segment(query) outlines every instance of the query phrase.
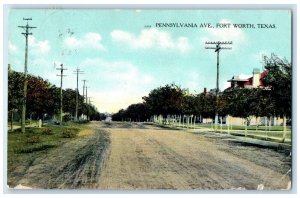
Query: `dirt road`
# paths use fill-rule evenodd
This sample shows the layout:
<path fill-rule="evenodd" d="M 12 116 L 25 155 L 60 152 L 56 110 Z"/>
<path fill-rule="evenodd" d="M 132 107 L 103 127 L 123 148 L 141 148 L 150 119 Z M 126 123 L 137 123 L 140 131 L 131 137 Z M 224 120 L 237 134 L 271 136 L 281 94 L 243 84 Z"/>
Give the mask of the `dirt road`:
<path fill-rule="evenodd" d="M 176 130 L 161 129 L 150 125 L 123 123 L 115 124 L 109 123 L 104 126 L 104 130 L 109 132 L 111 141 L 110 153 L 105 162 L 97 188 L 102 189 L 257 189 L 258 187 L 262 189 L 286 189 L 291 179 L 289 171 L 291 167 L 291 159 L 288 153 L 282 153 L 269 149 L 250 146 L 244 146 L 219 137 L 210 136 L 205 133 L 199 135 Z"/>
<path fill-rule="evenodd" d="M 231 140 L 232 136 L 228 136 L 207 132 L 202 132 L 198 134 L 192 133 L 182 130 L 163 129 L 149 124 L 102 122 L 93 122 L 87 125 L 86 129 L 79 132 L 79 137 L 50 150 L 37 157 L 26 167 L 18 167 L 9 179 L 12 187 L 19 184 L 33 188 L 50 189 L 157 189 L 219 189 L 268 189 L 286 189 L 291 179 L 291 156 L 287 153 L 277 151 L 270 149 L 246 145 Z"/>

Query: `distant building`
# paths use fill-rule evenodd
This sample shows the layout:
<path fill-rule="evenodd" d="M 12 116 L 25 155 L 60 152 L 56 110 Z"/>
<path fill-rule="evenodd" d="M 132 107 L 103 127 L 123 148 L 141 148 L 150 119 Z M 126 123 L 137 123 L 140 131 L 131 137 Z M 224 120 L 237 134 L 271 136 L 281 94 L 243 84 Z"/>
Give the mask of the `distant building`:
<path fill-rule="evenodd" d="M 260 73 L 260 71 L 258 68 L 254 68 L 256 69 L 253 69 L 252 77 L 248 78 L 243 78 L 239 76 L 233 76 L 232 79 L 231 79 L 227 81 L 231 83 L 231 86 L 228 88 L 226 89 L 246 88 L 267 88 L 264 82 L 264 79 L 268 73 L 268 70 L 263 71 L 265 72 Z"/>
<path fill-rule="evenodd" d="M 264 70 L 261 74 L 259 69 L 258 68 L 254 68 L 252 73 L 252 77 L 233 76 L 232 79 L 231 79 L 227 81 L 231 83 L 231 86 L 226 89 L 227 90 L 248 88 L 255 88 L 268 89 L 270 88 L 266 86 L 265 82 L 265 78 L 267 75 L 269 71 L 268 70 Z M 248 125 L 257 125 L 255 124 L 264 125 L 269 124 L 269 121 L 272 126 L 278 125 L 282 125 L 283 123 L 283 119 L 279 117 L 273 116 L 272 115 L 270 119 L 266 117 L 257 117 L 257 118 L 253 116 L 249 121 Z M 245 120 L 244 118 L 232 117 L 228 115 L 226 118 L 226 124 L 230 119 L 230 123 L 234 125 L 243 125 L 245 124 Z"/>
<path fill-rule="evenodd" d="M 111 122 L 112 121 L 112 117 L 110 115 L 106 117 L 105 122 Z"/>

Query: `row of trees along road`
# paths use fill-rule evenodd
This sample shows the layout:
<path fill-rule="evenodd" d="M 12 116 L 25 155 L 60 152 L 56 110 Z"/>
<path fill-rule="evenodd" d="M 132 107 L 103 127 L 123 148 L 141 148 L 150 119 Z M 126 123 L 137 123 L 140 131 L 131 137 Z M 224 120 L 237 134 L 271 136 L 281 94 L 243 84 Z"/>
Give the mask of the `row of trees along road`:
<path fill-rule="evenodd" d="M 28 78 L 28 87 L 26 109 L 26 117 L 35 120 L 44 119 L 52 119 L 56 115 L 60 114 L 60 88 L 59 88 L 45 80 L 40 77 L 29 75 Z M 20 119 L 22 106 L 24 73 L 14 71 L 9 67 L 8 78 L 8 115 L 9 121 L 19 121 Z M 64 89 L 63 92 L 63 103 L 64 121 L 67 121 L 71 119 L 75 116 L 76 96 L 76 91 L 71 89 Z M 103 115 L 99 113 L 96 107 L 90 104 L 86 104 L 82 95 L 79 95 L 79 104 L 78 115 L 84 114 L 85 115 L 89 115 L 89 120 L 99 120 Z M 57 115 L 57 120 L 59 120 L 58 116 Z"/>
<path fill-rule="evenodd" d="M 280 58 L 273 54 L 269 57 L 265 57 L 263 61 L 264 67 L 268 72 L 263 81 L 265 88 L 251 88 L 228 89 L 220 93 L 217 102 L 215 93 L 208 93 L 190 94 L 188 90 L 174 84 L 168 84 L 150 91 L 149 95 L 143 97 L 143 103 L 133 104 L 126 109 L 122 109 L 117 113 L 112 116 L 112 120 L 123 121 L 148 121 L 160 115 L 161 115 L 165 124 L 169 118 L 183 119 L 185 117 L 190 117 L 195 123 L 196 117 L 199 122 L 203 118 L 214 118 L 216 111 L 221 116 L 231 115 L 231 116 L 244 118 L 248 121 L 252 116 L 259 117 L 264 117 L 279 116 L 283 118 L 285 123 L 287 118 L 291 120 L 291 91 L 292 73 L 291 64 L 284 58 Z"/>

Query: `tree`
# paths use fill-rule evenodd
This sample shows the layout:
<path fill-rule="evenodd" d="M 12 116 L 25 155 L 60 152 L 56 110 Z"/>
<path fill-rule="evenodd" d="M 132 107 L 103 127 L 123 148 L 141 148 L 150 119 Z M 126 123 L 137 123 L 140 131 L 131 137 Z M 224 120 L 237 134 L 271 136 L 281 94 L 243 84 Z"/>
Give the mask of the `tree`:
<path fill-rule="evenodd" d="M 183 104 L 183 113 L 187 115 L 195 115 L 197 114 L 195 106 L 196 101 L 196 97 L 195 96 L 190 94 L 186 94 L 184 97 Z"/>
<path fill-rule="evenodd" d="M 266 76 L 263 80 L 266 85 L 270 87 L 270 91 L 272 98 L 274 106 L 274 113 L 277 115 L 284 116 L 288 116 L 286 117 L 291 118 L 291 94 L 292 72 L 291 63 L 290 63 L 284 58 L 280 58 L 274 54 L 271 54 L 271 57 L 265 57 L 264 60 L 264 66 L 267 71 L 268 69 L 268 73 Z"/>
<path fill-rule="evenodd" d="M 148 108 L 147 107 L 144 103 L 136 103 L 138 104 L 133 104 L 129 106 L 126 110 L 122 109 L 117 113 L 113 114 L 112 119 L 115 121 L 125 121 L 123 120 L 130 121 L 134 121 L 139 122 L 146 121 L 151 118 L 150 117 L 151 115 Z"/>
<path fill-rule="evenodd" d="M 240 117 L 244 118 L 245 122 L 245 135 L 247 135 L 247 125 L 249 124 L 250 118 L 252 115 L 251 107 L 249 97 L 252 93 L 252 89 L 234 89 L 232 90 L 225 91 L 224 90 L 222 99 L 226 101 L 224 106 L 223 112 L 231 115 L 235 117 Z"/>
<path fill-rule="evenodd" d="M 45 114 L 46 115 L 50 118 L 58 112 L 59 106 L 59 101 L 58 94 L 59 89 L 53 85 L 52 85 L 47 81 L 44 80 L 40 77 L 29 76 L 28 81 L 27 102 L 27 117 L 32 117 L 36 119 L 43 119 Z"/>
<path fill-rule="evenodd" d="M 20 117 L 17 113 L 16 115 L 15 112 L 21 112 L 22 104 L 23 90 L 23 85 L 24 77 L 22 74 L 22 73 L 12 71 L 9 65 L 8 78 L 8 117 L 11 123 L 11 129 L 13 129 L 13 121 L 16 120 L 20 119 Z"/>
<path fill-rule="evenodd" d="M 112 115 L 112 120 L 115 121 L 123 121 L 125 117 L 125 110 L 124 109 L 120 109 L 118 112 Z"/>
<path fill-rule="evenodd" d="M 72 117 L 75 116 L 75 113 L 76 109 L 75 111 L 76 101 L 76 95 L 78 93 L 74 90 L 70 89 L 66 89 L 64 90 L 63 91 L 63 112 L 68 113 L 72 115 Z"/>
<path fill-rule="evenodd" d="M 168 84 L 163 87 L 160 87 L 155 89 L 150 92 L 148 96 L 143 97 L 143 99 L 145 103 L 149 109 L 152 115 L 162 115 L 165 117 L 168 115 L 181 114 L 183 113 L 183 109 L 184 97 L 186 95 L 187 91 L 188 90 L 182 89 L 178 86 L 174 84 L 168 85 Z"/>
<path fill-rule="evenodd" d="M 196 94 L 195 103 L 195 113 L 204 117 L 214 117 L 216 110 L 216 95 L 211 93 L 202 93 L 197 95 Z"/>

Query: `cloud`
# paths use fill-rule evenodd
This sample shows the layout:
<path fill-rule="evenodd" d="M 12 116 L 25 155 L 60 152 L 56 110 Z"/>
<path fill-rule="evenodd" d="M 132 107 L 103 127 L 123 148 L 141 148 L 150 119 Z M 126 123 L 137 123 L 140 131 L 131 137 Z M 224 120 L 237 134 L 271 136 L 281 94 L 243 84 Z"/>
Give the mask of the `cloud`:
<path fill-rule="evenodd" d="M 49 52 L 51 48 L 48 40 L 45 40 L 41 41 L 37 40 L 34 36 L 31 36 L 29 37 L 28 38 L 29 51 L 30 49 L 33 53 L 33 55 L 37 55 L 37 56 L 41 55 L 45 55 Z"/>
<path fill-rule="evenodd" d="M 271 53 L 266 50 L 262 50 L 257 53 L 253 55 L 254 59 L 258 61 L 256 62 L 258 62 L 262 63 L 264 59 L 265 56 L 270 56 Z"/>
<path fill-rule="evenodd" d="M 230 28 L 209 28 L 204 30 L 207 32 L 207 36 L 201 38 L 201 42 L 202 44 L 206 42 L 204 41 L 233 41 L 232 50 L 234 50 L 234 51 L 240 48 L 243 43 L 247 40 L 247 37 L 245 33 L 242 29 L 232 27 L 234 26 L 232 25 L 231 24 Z M 218 22 L 220 23 L 228 23 L 232 24 L 233 23 L 229 20 L 227 19 L 223 19 Z"/>
<path fill-rule="evenodd" d="M 17 53 L 18 51 L 18 49 L 16 45 L 15 45 L 10 41 L 9 40 L 8 46 L 9 52 L 12 53 Z"/>
<path fill-rule="evenodd" d="M 80 38 L 76 38 L 75 36 L 71 36 L 64 39 L 63 43 L 64 47 L 71 49 L 88 48 L 100 50 L 105 50 L 105 49 L 101 42 L 102 40 L 102 38 L 100 34 L 92 32 L 89 32 L 84 35 L 84 36 Z"/>
<path fill-rule="evenodd" d="M 160 31 L 154 28 L 149 28 L 151 29 L 142 30 L 140 34 L 139 35 L 135 35 L 131 33 L 125 31 L 119 30 L 115 30 L 111 32 L 111 37 L 114 42 L 123 44 L 131 48 L 132 49 L 150 49 L 154 48 L 162 50 L 176 50 L 182 53 L 184 53 L 188 52 L 191 48 L 189 41 L 187 37 L 180 37 L 174 40 L 168 32 Z"/>
<path fill-rule="evenodd" d="M 88 83 L 91 88 L 90 94 L 93 98 L 94 104 L 98 107 L 100 111 L 113 112 L 117 112 L 119 109 L 128 107 L 131 104 L 139 102 L 142 102 L 142 97 L 146 95 L 151 89 L 155 79 L 152 75 L 140 71 L 138 67 L 130 62 L 126 61 L 109 61 L 99 58 L 93 58 L 95 59 L 88 58 L 81 63 L 80 66 L 86 73 L 91 79 Z M 99 86 L 100 83 L 103 86 Z"/>
<path fill-rule="evenodd" d="M 85 60 L 80 64 L 84 70 L 84 68 L 87 68 L 93 70 L 94 75 L 101 75 L 102 79 L 115 82 L 121 82 L 123 85 L 128 84 L 132 85 L 133 84 L 148 84 L 153 82 L 153 77 L 150 75 L 141 73 L 137 67 L 131 63 L 126 61 L 107 61 L 100 58 L 89 58 Z"/>

